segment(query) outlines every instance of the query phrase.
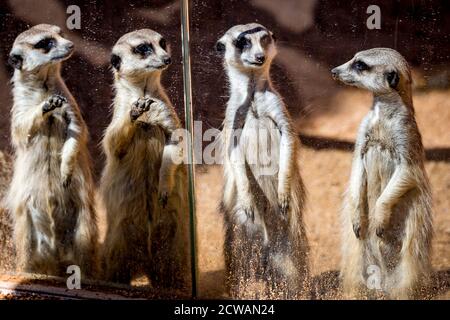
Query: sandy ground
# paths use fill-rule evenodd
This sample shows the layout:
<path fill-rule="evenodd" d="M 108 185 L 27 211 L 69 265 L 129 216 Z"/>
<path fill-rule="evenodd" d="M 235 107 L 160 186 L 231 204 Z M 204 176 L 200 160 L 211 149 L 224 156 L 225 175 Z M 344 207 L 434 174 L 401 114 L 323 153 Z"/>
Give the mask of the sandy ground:
<path fill-rule="evenodd" d="M 340 253 L 339 248 L 340 239 L 339 230 L 339 207 L 341 203 L 341 196 L 347 182 L 347 176 L 350 170 L 351 154 L 340 151 L 316 151 L 304 148 L 300 161 L 303 176 L 308 192 L 308 206 L 305 216 L 305 220 L 311 252 L 310 262 L 313 276 L 327 276 L 327 272 L 339 270 Z M 222 218 L 217 209 L 221 187 L 221 167 L 215 166 L 197 171 L 197 190 L 201 193 L 203 201 L 197 201 L 198 246 L 199 262 L 199 288 L 201 297 L 209 297 L 224 296 L 224 265 L 222 248 L 223 244 L 223 223 Z M 450 201 L 447 196 L 450 189 L 450 164 L 442 162 L 427 162 L 426 169 L 431 178 L 431 183 L 435 195 L 445 195 L 441 197 L 435 196 L 434 208 L 435 232 L 433 247 L 432 263 L 435 270 L 443 272 L 450 270 L 450 220 L 449 211 Z M 450 299 L 450 289 L 448 287 L 446 297 Z"/>
<path fill-rule="evenodd" d="M 332 149 L 319 150 L 303 147 L 299 161 L 303 178 L 308 191 L 308 202 L 305 219 L 311 252 L 310 262 L 316 288 L 314 294 L 315 298 L 340 298 L 336 289 L 340 257 L 339 212 L 351 167 L 351 152 Z M 226 296 L 224 288 L 224 263 L 222 250 L 224 238 L 222 217 L 217 209 L 220 199 L 222 180 L 221 166 L 199 166 L 196 171 L 197 209 L 199 272 L 199 290 L 202 297 L 211 297 Z M 434 297 L 450 299 L 450 201 L 449 197 L 450 185 L 450 158 L 445 161 L 426 161 L 426 170 L 430 179 L 434 197 L 434 211 L 435 233 L 433 244 L 432 264 L 436 272 L 435 280 L 439 289 Z M 336 106 L 329 111 L 316 114 L 311 113 L 310 118 L 297 122 L 299 131 L 304 134 L 353 142 L 358 126 L 363 116 L 367 113 L 371 100 L 370 95 L 358 90 L 342 90 L 331 102 Z M 450 147 L 450 137 L 448 133 L 448 126 L 450 119 L 450 92 L 437 91 L 426 94 L 420 93 L 414 97 L 418 123 L 423 136 L 424 145 L 428 149 Z"/>

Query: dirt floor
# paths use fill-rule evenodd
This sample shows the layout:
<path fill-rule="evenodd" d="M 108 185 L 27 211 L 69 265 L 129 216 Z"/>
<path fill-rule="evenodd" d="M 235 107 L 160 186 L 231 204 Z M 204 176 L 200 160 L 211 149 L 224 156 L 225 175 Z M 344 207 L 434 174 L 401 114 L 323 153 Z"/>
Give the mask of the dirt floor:
<path fill-rule="evenodd" d="M 308 202 L 305 219 L 311 252 L 310 264 L 313 275 L 313 298 L 339 298 L 337 277 L 340 258 L 339 211 L 342 201 L 342 197 L 350 172 L 352 154 L 348 151 L 337 150 L 331 147 L 321 150 L 304 147 L 298 160 L 308 192 Z M 430 178 L 434 199 L 435 236 L 433 242 L 432 264 L 436 272 L 434 277 L 435 285 L 435 298 L 450 298 L 450 156 L 450 139 L 448 128 L 450 121 L 450 91 L 437 91 L 415 94 L 414 99 L 418 123 L 422 134 L 425 147 L 428 151 L 447 149 L 447 161 L 426 161 L 426 170 Z M 197 170 L 196 182 L 199 266 L 199 290 L 202 297 L 212 297 L 225 296 L 224 281 L 224 262 L 222 248 L 224 239 L 222 218 L 217 209 L 221 192 L 222 180 L 220 166 L 200 166 Z M 352 89 L 340 91 L 330 103 L 336 105 L 331 111 L 318 113 L 311 112 L 309 117 L 297 123 L 299 132 L 327 139 L 352 142 L 355 138 L 356 131 L 362 118 L 368 111 L 371 101 L 370 95 L 361 91 Z M 434 152 L 428 152 L 432 159 Z"/>

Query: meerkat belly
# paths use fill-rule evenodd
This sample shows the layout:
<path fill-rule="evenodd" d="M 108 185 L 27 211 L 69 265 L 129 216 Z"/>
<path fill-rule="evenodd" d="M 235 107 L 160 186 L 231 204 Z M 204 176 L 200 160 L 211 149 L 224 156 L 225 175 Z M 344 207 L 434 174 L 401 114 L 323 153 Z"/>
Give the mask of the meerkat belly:
<path fill-rule="evenodd" d="M 32 223 L 34 232 L 32 234 L 33 240 L 37 247 L 38 252 L 44 252 L 48 246 L 52 248 L 56 245 L 63 250 L 59 244 L 64 242 L 64 235 L 52 233 L 52 224 L 59 230 L 73 230 L 69 228 L 64 229 L 65 225 L 61 225 L 61 221 L 67 216 L 75 218 L 75 215 L 67 211 L 72 209 L 62 183 L 60 170 L 61 166 L 61 153 L 64 142 L 65 128 L 63 124 L 50 120 L 35 135 L 29 138 L 25 148 L 17 152 L 12 188 L 10 192 L 16 197 L 28 216 Z M 72 218 L 64 220 L 73 228 Z"/>
<path fill-rule="evenodd" d="M 247 170 L 251 171 L 251 178 L 250 182 L 256 184 L 258 188 L 264 195 L 268 199 L 277 199 L 278 167 L 279 169 L 279 150 L 281 134 L 279 130 L 273 121 L 266 117 L 262 117 L 258 118 L 253 116 L 249 116 L 243 129 L 241 138 L 241 142 L 244 148 L 246 162 L 248 165 Z"/>
<path fill-rule="evenodd" d="M 403 236 L 403 224 L 397 219 L 397 215 L 392 214 L 389 228 L 385 232 L 384 241 L 380 241 L 380 238 L 376 234 L 375 229 L 370 227 L 374 225 L 375 219 L 375 209 L 377 200 L 385 189 L 393 174 L 397 163 L 395 151 L 388 147 L 387 143 L 380 141 L 371 144 L 367 149 L 364 159 L 364 163 L 367 175 L 367 196 L 369 220 L 369 245 L 372 249 L 371 252 L 375 253 L 375 261 L 386 270 L 393 270 L 398 261 L 401 248 L 401 240 Z M 397 211 L 397 207 L 392 209 Z"/>
<path fill-rule="evenodd" d="M 138 129 L 124 157 L 118 161 L 115 167 L 111 168 L 112 173 L 107 175 L 112 177 L 111 185 L 108 192 L 113 193 L 108 196 L 113 199 L 114 205 L 122 208 L 124 220 L 145 223 L 152 220 L 153 212 L 157 203 L 157 196 L 159 172 L 164 144 L 164 132 L 157 128 L 150 129 Z"/>
<path fill-rule="evenodd" d="M 367 199 L 369 218 L 372 217 L 375 209 L 375 205 L 377 200 L 383 191 L 394 171 L 395 165 L 392 154 L 377 143 L 375 143 L 368 147 L 363 157 L 363 160 L 367 178 Z"/>
<path fill-rule="evenodd" d="M 134 140 L 127 155 L 135 161 L 129 161 L 133 165 L 128 169 L 133 170 L 138 170 L 132 175 L 142 175 L 142 179 L 153 182 L 158 180 L 159 170 L 161 163 L 162 155 L 165 142 L 165 136 L 163 130 L 158 127 L 151 127 L 137 130 Z"/>
<path fill-rule="evenodd" d="M 34 188 L 37 190 L 31 191 L 35 196 L 41 195 L 44 196 L 49 196 L 61 190 L 61 176 L 60 172 L 61 162 L 61 154 L 66 133 L 65 125 L 50 117 L 45 125 L 41 128 L 39 132 L 28 141 L 26 150 L 18 153 L 17 164 L 21 169 L 15 172 L 23 175 L 22 179 L 29 188 Z M 45 190 L 41 187 L 45 184 Z"/>

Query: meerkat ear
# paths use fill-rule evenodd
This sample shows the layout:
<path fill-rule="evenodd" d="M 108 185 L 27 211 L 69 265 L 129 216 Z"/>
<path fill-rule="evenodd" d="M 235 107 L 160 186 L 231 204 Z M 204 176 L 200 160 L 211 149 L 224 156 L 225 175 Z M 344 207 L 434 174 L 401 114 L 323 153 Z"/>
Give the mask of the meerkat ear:
<path fill-rule="evenodd" d="M 397 71 L 394 70 L 394 71 L 387 72 L 385 75 L 388 83 L 390 87 L 394 89 L 397 87 L 400 80 L 400 78 Z"/>
<path fill-rule="evenodd" d="M 225 44 L 221 41 L 219 40 L 216 44 L 216 52 L 217 52 L 222 55 L 223 54 L 225 53 L 226 48 Z"/>
<path fill-rule="evenodd" d="M 119 70 L 121 65 L 121 59 L 118 55 L 114 54 L 112 54 L 111 59 L 110 61 L 112 66 L 117 70 Z"/>
<path fill-rule="evenodd" d="M 19 70 L 22 68 L 23 63 L 23 59 L 21 55 L 15 54 L 11 54 L 8 59 L 8 64 L 12 67 Z"/>
<path fill-rule="evenodd" d="M 277 40 L 277 38 L 274 33 L 270 31 L 270 35 L 272 38 L 275 43 Z"/>

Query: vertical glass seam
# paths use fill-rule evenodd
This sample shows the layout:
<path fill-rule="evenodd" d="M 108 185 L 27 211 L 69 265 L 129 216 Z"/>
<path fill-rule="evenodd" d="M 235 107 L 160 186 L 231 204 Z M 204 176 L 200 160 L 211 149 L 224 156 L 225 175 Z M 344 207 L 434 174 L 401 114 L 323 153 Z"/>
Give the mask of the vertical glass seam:
<path fill-rule="evenodd" d="M 189 0 L 180 0 L 181 4 L 181 23 L 182 45 L 183 75 L 185 122 L 186 128 L 189 134 L 187 152 L 188 184 L 188 193 L 190 224 L 190 243 L 191 265 L 191 280 L 192 291 L 191 293 L 193 298 L 197 298 L 197 255 L 196 244 L 195 189 L 195 174 L 193 156 L 193 115 L 192 100 L 191 77 L 190 52 L 189 47 L 190 43 L 189 34 Z"/>

